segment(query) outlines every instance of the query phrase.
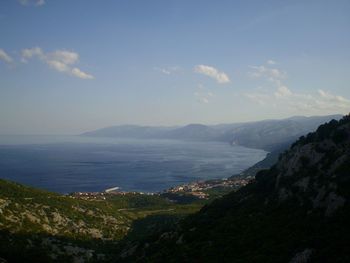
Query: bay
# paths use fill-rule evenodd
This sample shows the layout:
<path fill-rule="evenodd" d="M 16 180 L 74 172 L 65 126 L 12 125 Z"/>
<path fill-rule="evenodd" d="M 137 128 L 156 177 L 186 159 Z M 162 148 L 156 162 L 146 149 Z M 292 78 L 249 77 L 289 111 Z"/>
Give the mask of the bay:
<path fill-rule="evenodd" d="M 266 156 L 266 151 L 238 146 L 232 146 L 228 143 L 214 142 L 194 142 L 171 140 L 145 140 L 102 138 L 75 136 L 0 136 L 0 178 L 7 179 L 28 185 L 60 193 L 102 191 L 108 188 L 117 186 L 126 191 L 157 192 L 173 186 L 193 181 L 222 178 L 226 178 L 232 175 L 237 174 L 261 160 Z"/>

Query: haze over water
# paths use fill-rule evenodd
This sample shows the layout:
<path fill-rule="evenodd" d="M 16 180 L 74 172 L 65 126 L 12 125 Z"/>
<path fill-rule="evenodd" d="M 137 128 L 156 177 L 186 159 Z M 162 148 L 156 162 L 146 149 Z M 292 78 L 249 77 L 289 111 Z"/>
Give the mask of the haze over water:
<path fill-rule="evenodd" d="M 239 146 L 232 146 L 227 143 L 209 142 L 190 142 L 170 140 L 144 140 L 93 138 L 74 136 L 0 136 L 0 177 L 44 189 L 61 193 L 65 193 L 81 191 L 102 191 L 107 188 L 117 186 L 126 191 L 132 191 L 157 192 L 179 184 L 193 181 L 220 178 L 226 178 L 232 175 L 237 174 L 264 158 L 266 154 L 264 150 L 251 149 Z"/>

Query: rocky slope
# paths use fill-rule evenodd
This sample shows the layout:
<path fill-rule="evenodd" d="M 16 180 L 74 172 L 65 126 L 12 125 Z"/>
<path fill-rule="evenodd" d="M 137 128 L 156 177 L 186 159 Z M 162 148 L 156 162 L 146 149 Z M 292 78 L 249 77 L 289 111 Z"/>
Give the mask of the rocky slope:
<path fill-rule="evenodd" d="M 75 259 L 92 259 L 98 256 L 94 254 L 93 245 L 84 245 L 92 240 L 107 240 L 117 239 L 125 235 L 129 228 L 131 220 L 123 214 L 102 203 L 77 200 L 64 196 L 35 189 L 0 179 L 0 256 L 9 260 L 9 262 L 18 262 L 26 258 L 26 262 L 46 262 L 64 260 L 68 262 Z M 100 258 L 104 257 L 101 253 Z"/>
<path fill-rule="evenodd" d="M 290 149 L 281 155 L 277 164 L 270 169 L 258 173 L 254 182 L 239 190 L 213 202 L 194 215 L 189 217 L 171 231 L 161 233 L 125 247 L 120 259 L 125 261 L 156 262 L 297 262 L 350 262 L 350 253 L 348 247 L 350 243 L 350 208 L 349 204 L 350 196 L 350 116 L 346 116 L 339 121 L 332 121 L 319 127 L 317 131 L 301 138 L 292 145 Z"/>
<path fill-rule="evenodd" d="M 199 210 L 204 204 L 200 201 L 194 201 L 188 204 L 178 204 L 158 195 L 152 196 L 133 193 L 122 195 L 104 194 L 102 199 L 92 199 L 86 200 L 72 196 L 66 196 L 39 190 L 4 180 L 0 180 L 0 262 L 113 262 L 117 255 L 119 243 L 125 238 L 132 239 L 137 239 L 145 233 L 152 233 L 153 228 L 158 229 L 178 220 L 188 214 Z"/>

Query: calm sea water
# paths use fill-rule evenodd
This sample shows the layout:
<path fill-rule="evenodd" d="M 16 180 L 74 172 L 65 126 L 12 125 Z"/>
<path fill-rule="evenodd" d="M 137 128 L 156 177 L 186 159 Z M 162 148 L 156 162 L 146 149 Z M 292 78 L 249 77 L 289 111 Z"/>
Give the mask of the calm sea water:
<path fill-rule="evenodd" d="M 209 142 L 188 142 L 168 140 L 136 140 L 96 138 L 73 136 L 0 136 L 0 178 L 7 179 L 48 190 L 63 193 L 82 191 L 101 191 L 107 188 L 118 186 L 123 190 L 128 191 L 134 190 L 148 192 L 154 192 L 163 190 L 175 185 L 203 179 L 225 178 L 242 171 L 265 157 L 265 151 L 230 145 L 225 143 Z"/>

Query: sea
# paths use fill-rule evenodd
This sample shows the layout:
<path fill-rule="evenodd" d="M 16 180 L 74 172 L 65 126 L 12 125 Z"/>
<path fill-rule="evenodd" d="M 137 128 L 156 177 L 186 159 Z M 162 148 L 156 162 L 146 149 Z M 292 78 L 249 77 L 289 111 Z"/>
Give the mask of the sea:
<path fill-rule="evenodd" d="M 222 142 L 194 142 L 174 140 L 129 139 L 99 138 L 79 136 L 17 136 L 0 136 L 0 178 L 15 181 L 23 184 L 64 194 L 75 192 L 90 192 L 103 191 L 108 188 L 119 187 L 123 191 L 135 191 L 152 193 L 161 191 L 174 186 L 194 181 L 198 181 L 211 179 L 226 178 L 239 173 L 266 157 L 267 152 L 257 149 L 253 149 Z"/>

